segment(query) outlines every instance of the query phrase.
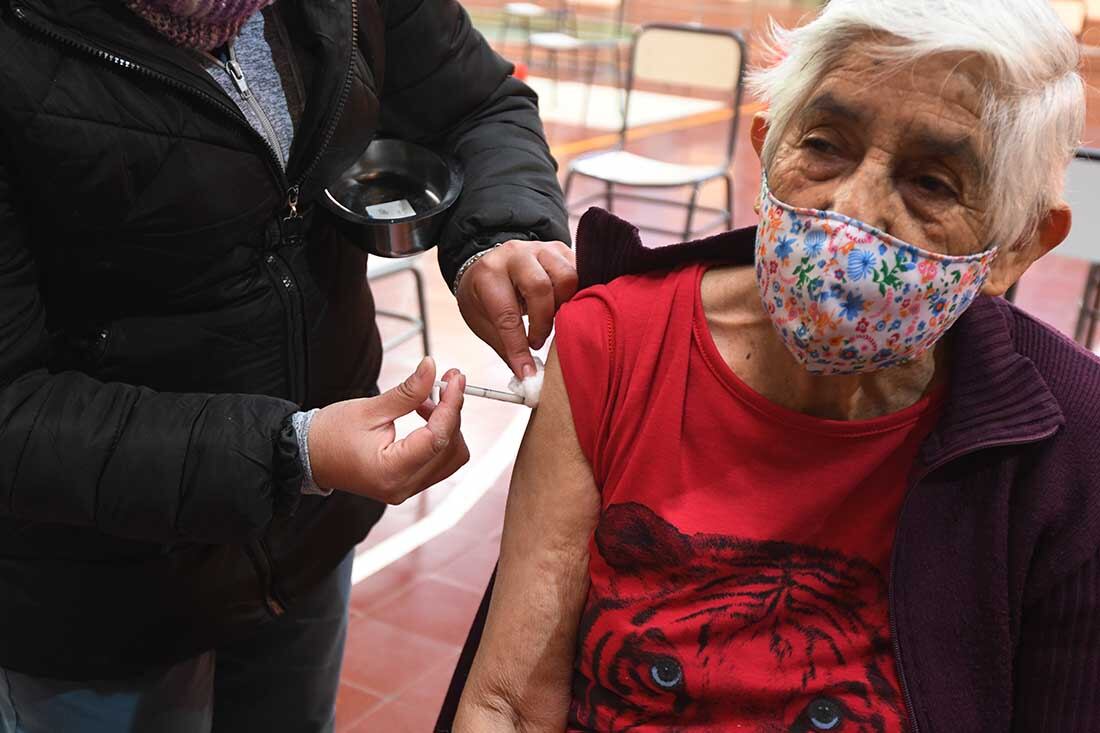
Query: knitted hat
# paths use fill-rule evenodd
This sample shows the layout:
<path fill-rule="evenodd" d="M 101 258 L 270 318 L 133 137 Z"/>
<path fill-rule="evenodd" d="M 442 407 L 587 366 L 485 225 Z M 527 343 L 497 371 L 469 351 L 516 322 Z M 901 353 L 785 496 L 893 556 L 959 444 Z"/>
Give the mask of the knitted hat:
<path fill-rule="evenodd" d="M 234 38 L 248 18 L 276 0 L 125 0 L 127 6 L 160 33 L 177 45 L 188 48 L 211 50 L 219 47 Z"/>

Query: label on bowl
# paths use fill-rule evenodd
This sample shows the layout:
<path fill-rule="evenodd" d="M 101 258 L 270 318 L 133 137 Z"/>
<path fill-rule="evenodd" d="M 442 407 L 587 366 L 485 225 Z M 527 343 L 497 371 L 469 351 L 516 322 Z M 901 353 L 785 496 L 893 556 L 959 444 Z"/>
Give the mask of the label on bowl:
<path fill-rule="evenodd" d="M 372 218 L 379 219 L 396 219 L 414 216 L 416 212 L 407 200 L 403 200 L 392 201 L 366 207 L 366 214 Z"/>

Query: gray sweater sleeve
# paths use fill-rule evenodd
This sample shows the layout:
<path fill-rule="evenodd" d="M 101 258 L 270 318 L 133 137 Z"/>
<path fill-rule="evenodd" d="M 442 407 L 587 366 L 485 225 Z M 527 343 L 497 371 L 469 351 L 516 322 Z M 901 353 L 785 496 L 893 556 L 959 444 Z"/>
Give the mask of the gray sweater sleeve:
<path fill-rule="evenodd" d="M 317 495 L 326 496 L 332 493 L 332 489 L 323 489 L 317 485 L 314 479 L 310 460 L 308 439 L 312 421 L 318 410 L 314 409 L 306 412 L 296 412 L 291 418 L 299 449 L 298 453 L 303 475 L 301 493 L 309 495 Z"/>

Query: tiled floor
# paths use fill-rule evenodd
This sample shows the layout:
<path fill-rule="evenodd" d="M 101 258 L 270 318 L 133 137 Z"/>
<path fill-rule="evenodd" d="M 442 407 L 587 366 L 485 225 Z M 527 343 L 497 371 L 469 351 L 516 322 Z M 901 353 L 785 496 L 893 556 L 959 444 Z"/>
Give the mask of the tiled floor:
<path fill-rule="evenodd" d="M 524 408 L 471 399 L 464 413 L 464 431 L 473 455 L 472 464 L 447 482 L 389 512 L 359 551 L 367 552 L 420 521 L 460 486 L 483 483 L 490 487 L 456 526 L 358 583 L 353 592 L 349 638 L 337 712 L 339 733 L 426 733 L 435 720 L 461 644 L 495 562 L 507 492 L 508 470 L 487 473 L 478 466 L 479 457 L 488 454 Z M 433 351 L 441 368 L 462 367 L 472 383 L 494 386 L 507 382 L 508 370 L 466 330 L 429 254 L 420 263 L 430 284 L 429 307 Z M 1086 268 L 1081 262 L 1051 255 L 1033 267 L 1021 284 L 1017 303 L 1066 333 L 1072 330 Z M 679 20 L 738 26 L 764 23 L 764 9 L 772 5 L 786 22 L 806 12 L 806 5 L 767 2 L 639 0 L 631 4 L 631 20 Z M 640 152 L 700 162 L 720 152 L 724 122 L 653 129 L 635 144 Z M 760 171 L 742 124 L 734 167 L 736 186 L 736 225 L 753 224 L 751 204 Z M 592 147 L 607 144 L 606 132 L 548 123 L 547 131 L 560 163 Z M 382 377 L 382 389 L 393 386 L 413 368 L 420 355 L 415 344 L 407 344 L 388 354 Z M 415 300 L 407 281 L 396 278 L 375 287 L 377 300 L 392 309 L 413 309 Z M 616 213 L 630 220 L 677 226 L 683 214 L 626 204 L 616 207 Z M 1100 71 L 1092 58 L 1086 71 L 1091 85 L 1087 142 L 1100 143 L 1100 93 L 1095 91 Z M 483 14 L 502 4 L 502 0 L 482 0 L 475 10 Z M 718 204 L 721 192 L 717 187 L 704 193 L 703 203 Z M 578 184 L 575 198 L 595 189 Z M 654 245 L 668 239 L 649 238 Z"/>

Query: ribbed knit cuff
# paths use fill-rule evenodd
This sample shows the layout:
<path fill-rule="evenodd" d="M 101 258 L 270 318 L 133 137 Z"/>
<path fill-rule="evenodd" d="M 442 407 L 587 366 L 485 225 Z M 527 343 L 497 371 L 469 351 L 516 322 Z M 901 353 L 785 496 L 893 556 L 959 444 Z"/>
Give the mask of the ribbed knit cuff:
<path fill-rule="evenodd" d="M 298 412 L 291 416 L 298 446 L 298 455 L 303 474 L 300 492 L 307 495 L 314 495 L 327 496 L 332 493 L 332 489 L 323 489 L 317 485 L 314 479 L 309 454 L 308 437 L 313 418 L 318 411 L 316 408 L 307 412 Z"/>

